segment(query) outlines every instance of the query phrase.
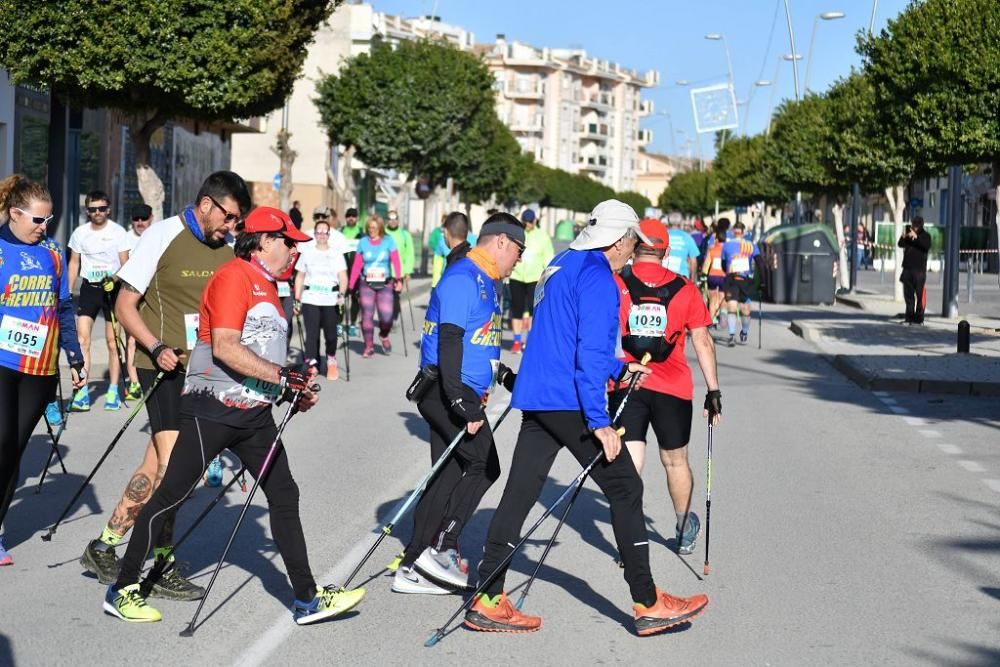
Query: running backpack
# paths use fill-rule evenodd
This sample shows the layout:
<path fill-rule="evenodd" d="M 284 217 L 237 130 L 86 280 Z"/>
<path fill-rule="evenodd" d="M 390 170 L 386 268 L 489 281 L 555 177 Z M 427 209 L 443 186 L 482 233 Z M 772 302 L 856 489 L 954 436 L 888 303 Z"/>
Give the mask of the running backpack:
<path fill-rule="evenodd" d="M 680 333 L 676 331 L 671 337 L 667 337 L 667 314 L 669 303 L 685 284 L 685 279 L 679 276 L 665 285 L 658 287 L 649 287 L 635 276 L 629 266 L 622 270 L 621 276 L 626 285 L 632 302 L 627 321 L 627 332 L 622 339 L 622 348 L 636 359 L 642 359 L 645 354 L 650 353 L 652 363 L 665 361 L 673 351 Z"/>

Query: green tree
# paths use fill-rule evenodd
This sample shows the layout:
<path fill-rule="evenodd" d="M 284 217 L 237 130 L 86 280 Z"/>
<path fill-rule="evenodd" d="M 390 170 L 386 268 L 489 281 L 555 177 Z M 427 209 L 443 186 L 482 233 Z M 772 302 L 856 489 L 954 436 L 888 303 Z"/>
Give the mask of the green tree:
<path fill-rule="evenodd" d="M 630 191 L 623 191 L 618 193 L 616 198 L 632 207 L 641 219 L 646 209 L 653 205 L 648 198 L 638 192 Z"/>
<path fill-rule="evenodd" d="M 747 205 L 762 201 L 771 204 L 781 204 L 789 199 L 790 193 L 787 189 L 781 187 L 777 180 L 769 173 L 769 166 L 765 158 L 767 138 L 761 135 L 750 137 L 737 137 L 728 139 L 725 145 L 717 153 L 712 170 L 717 179 L 719 196 L 735 205 Z"/>
<path fill-rule="evenodd" d="M 517 179 L 521 174 L 518 168 L 518 159 L 521 153 L 520 146 L 507 127 L 501 122 L 492 109 L 484 107 L 477 115 L 477 120 L 460 139 L 456 159 L 456 174 L 454 180 L 460 191 L 462 200 L 468 205 L 487 201 L 495 197 L 498 202 L 511 201 L 518 189 Z"/>
<path fill-rule="evenodd" d="M 0 44 L 0 62 L 15 82 L 43 86 L 66 101 L 79 106 L 117 109 L 127 114 L 141 195 L 158 216 L 162 214 L 163 186 L 150 165 L 149 137 L 170 119 L 179 118 L 207 121 L 228 120 L 265 114 L 282 105 L 299 73 L 314 32 L 341 0 L 125 0 L 41 2 L 36 0 L 0 0 L 0 17 L 9 28 Z"/>
<path fill-rule="evenodd" d="M 686 215 L 694 215 L 703 216 L 708 212 L 714 210 L 715 203 L 719 199 L 717 179 L 713 171 L 693 170 L 675 175 L 665 190 L 658 197 L 657 206 L 664 211 L 679 211 Z"/>

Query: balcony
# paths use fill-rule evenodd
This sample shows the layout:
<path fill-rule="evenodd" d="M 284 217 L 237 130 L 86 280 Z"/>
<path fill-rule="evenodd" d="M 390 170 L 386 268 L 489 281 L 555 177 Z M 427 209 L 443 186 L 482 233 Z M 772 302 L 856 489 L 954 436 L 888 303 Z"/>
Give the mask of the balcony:
<path fill-rule="evenodd" d="M 540 113 L 536 115 L 525 117 L 518 116 L 508 117 L 503 120 L 512 132 L 538 133 L 542 133 L 544 129 L 543 122 L 543 117 Z"/>
<path fill-rule="evenodd" d="M 609 158 L 602 156 L 584 156 L 586 157 L 581 157 L 578 164 L 581 171 L 591 171 L 604 174 L 611 165 L 611 162 Z"/>
<path fill-rule="evenodd" d="M 604 111 L 610 110 L 613 105 L 612 95 L 607 92 L 582 92 L 577 98 L 582 108 L 589 108 Z"/>
<path fill-rule="evenodd" d="M 536 100 L 544 98 L 544 89 L 539 81 L 529 82 L 507 83 L 503 90 L 506 97 L 512 99 L 534 99 Z"/>
<path fill-rule="evenodd" d="M 636 136 L 637 143 L 641 146 L 645 147 L 652 143 L 653 139 L 653 135 L 652 130 L 648 129 L 639 129 Z"/>
<path fill-rule="evenodd" d="M 575 128 L 581 139 L 605 142 L 613 134 L 611 128 L 608 124 L 598 123 L 581 123 Z"/>
<path fill-rule="evenodd" d="M 638 115 L 641 117 L 649 116 L 653 113 L 654 105 L 653 100 L 644 100 L 639 103 L 638 109 Z"/>

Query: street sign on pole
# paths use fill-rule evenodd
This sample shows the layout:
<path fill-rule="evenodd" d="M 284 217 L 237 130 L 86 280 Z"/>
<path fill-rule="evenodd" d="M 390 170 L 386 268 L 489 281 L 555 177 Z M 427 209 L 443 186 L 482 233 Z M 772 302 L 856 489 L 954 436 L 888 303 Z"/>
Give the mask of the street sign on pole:
<path fill-rule="evenodd" d="M 272 183 L 273 187 L 275 191 L 280 191 L 282 179 L 280 173 L 276 173 L 273 178 Z"/>
<path fill-rule="evenodd" d="M 732 85 L 728 83 L 724 83 L 690 90 L 696 133 L 712 133 L 727 129 L 734 129 L 738 127 L 738 115 L 735 95 Z"/>

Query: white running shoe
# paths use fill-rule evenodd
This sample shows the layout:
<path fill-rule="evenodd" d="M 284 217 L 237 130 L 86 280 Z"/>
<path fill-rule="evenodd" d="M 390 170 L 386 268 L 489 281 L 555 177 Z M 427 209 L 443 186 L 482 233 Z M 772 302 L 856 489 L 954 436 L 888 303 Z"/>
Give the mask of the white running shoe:
<path fill-rule="evenodd" d="M 466 589 L 469 585 L 467 568 L 463 573 L 461 558 L 456 549 L 449 549 L 441 552 L 429 547 L 423 551 L 415 562 L 415 566 L 426 575 L 439 582 L 460 589 Z"/>
<path fill-rule="evenodd" d="M 395 573 L 391 590 L 398 593 L 413 594 L 446 595 L 453 592 L 436 584 L 425 577 L 412 567 L 401 567 Z"/>

